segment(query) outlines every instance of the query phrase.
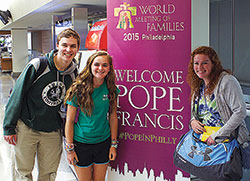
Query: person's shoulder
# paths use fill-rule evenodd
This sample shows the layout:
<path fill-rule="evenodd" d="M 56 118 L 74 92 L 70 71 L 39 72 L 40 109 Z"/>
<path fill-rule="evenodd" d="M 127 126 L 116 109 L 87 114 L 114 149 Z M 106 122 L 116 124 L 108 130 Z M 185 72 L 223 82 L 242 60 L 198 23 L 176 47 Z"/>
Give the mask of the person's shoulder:
<path fill-rule="evenodd" d="M 32 65 L 33 65 L 36 70 L 38 70 L 38 69 L 40 65 L 40 59 L 39 58 L 35 58 L 33 59 L 27 64 Z"/>
<path fill-rule="evenodd" d="M 234 75 L 230 74 L 226 74 L 225 77 L 225 78 L 229 80 L 233 80 L 236 81 L 234 80 L 238 81 L 236 77 Z"/>
<path fill-rule="evenodd" d="M 229 86 L 234 87 L 237 85 L 238 87 L 239 83 L 239 82 L 235 76 L 226 72 L 224 72 L 221 78 L 221 85 L 225 85 Z"/>
<path fill-rule="evenodd" d="M 222 81 L 228 81 L 233 80 L 233 81 L 237 80 L 236 77 L 231 74 L 224 71 L 224 72 L 221 73 L 220 77 Z"/>

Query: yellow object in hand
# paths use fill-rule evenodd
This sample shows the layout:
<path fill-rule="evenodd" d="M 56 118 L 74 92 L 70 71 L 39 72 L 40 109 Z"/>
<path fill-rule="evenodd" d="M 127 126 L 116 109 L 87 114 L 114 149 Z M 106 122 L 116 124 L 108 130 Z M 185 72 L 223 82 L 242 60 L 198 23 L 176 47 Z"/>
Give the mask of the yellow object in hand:
<path fill-rule="evenodd" d="M 204 126 L 204 127 L 206 131 L 207 132 L 203 132 L 203 134 L 201 136 L 201 141 L 205 141 L 210 135 L 218 131 L 221 127 L 216 127 L 208 126 Z"/>

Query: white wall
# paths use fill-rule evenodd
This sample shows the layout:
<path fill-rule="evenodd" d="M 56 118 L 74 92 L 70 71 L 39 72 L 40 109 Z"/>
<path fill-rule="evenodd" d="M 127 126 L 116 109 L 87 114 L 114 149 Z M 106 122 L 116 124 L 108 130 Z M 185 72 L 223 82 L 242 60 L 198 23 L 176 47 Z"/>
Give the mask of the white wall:
<path fill-rule="evenodd" d="M 8 9 L 11 13 L 13 21 L 13 22 L 19 19 L 41 7 L 54 0 L 2 0 L 0 1 L 4 1 L 5 6 L 4 7 Z M 1 23 L 0 24 L 0 29 L 5 26 Z"/>
<path fill-rule="evenodd" d="M 28 46 L 27 29 L 13 29 L 11 30 L 12 40 L 12 60 L 13 74 L 18 73 L 22 71 L 28 61 Z"/>

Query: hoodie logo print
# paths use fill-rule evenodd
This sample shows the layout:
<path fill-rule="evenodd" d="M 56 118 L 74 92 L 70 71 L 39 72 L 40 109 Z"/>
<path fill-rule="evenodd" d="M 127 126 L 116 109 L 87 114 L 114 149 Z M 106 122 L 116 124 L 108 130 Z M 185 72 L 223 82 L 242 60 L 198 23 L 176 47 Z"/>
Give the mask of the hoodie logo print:
<path fill-rule="evenodd" d="M 49 84 L 43 89 L 42 94 L 42 98 L 45 103 L 50 106 L 56 106 L 62 103 L 63 100 L 65 95 L 66 89 L 66 88 L 63 82 L 59 81 L 55 81 Z"/>

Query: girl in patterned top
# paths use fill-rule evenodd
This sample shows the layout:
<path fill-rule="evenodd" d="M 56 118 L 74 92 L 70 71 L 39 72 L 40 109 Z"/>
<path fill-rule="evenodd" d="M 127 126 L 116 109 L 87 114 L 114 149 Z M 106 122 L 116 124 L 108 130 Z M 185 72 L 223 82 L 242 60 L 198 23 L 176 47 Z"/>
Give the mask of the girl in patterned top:
<path fill-rule="evenodd" d="M 244 118 L 246 117 L 246 106 L 243 98 L 243 94 L 239 83 L 235 77 L 227 70 L 223 69 L 217 53 L 211 47 L 201 46 L 194 50 L 191 55 L 191 59 L 189 66 L 187 80 L 191 88 L 192 110 L 192 118 L 190 122 L 190 126 L 196 133 L 200 134 L 207 130 L 205 130 L 204 126 L 210 126 L 221 127 L 220 130 L 208 137 L 206 141 L 208 145 L 216 144 L 215 137 L 220 136 L 231 136 L 239 126 L 239 133 L 238 140 L 240 144 L 244 143 L 247 139 L 249 134 L 245 124 Z"/>
<path fill-rule="evenodd" d="M 209 145 L 215 144 L 224 141 L 216 139 L 216 137 L 226 137 L 235 136 L 235 130 L 239 128 L 237 139 L 240 144 L 248 143 L 249 138 L 249 134 L 244 120 L 246 116 L 246 106 L 243 98 L 243 94 L 239 83 L 235 77 L 227 70 L 223 68 L 216 52 L 211 47 L 201 46 L 194 50 L 191 54 L 191 59 L 189 64 L 187 80 L 191 88 L 191 97 L 192 117 L 190 122 L 190 126 L 196 134 L 201 134 L 206 131 L 204 127 L 205 126 L 221 127 L 218 131 L 210 135 L 205 141 Z M 202 180 L 202 179 L 195 177 L 191 176 L 191 180 Z"/>

